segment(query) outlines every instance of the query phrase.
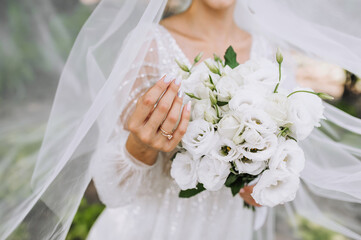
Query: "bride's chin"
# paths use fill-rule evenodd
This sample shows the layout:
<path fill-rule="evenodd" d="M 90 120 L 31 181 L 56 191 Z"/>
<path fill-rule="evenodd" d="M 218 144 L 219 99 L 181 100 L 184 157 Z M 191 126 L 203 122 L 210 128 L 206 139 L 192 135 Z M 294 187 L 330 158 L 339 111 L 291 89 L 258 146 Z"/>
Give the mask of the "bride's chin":
<path fill-rule="evenodd" d="M 236 0 L 198 0 L 200 1 L 207 5 L 211 8 L 217 10 L 223 10 L 233 6 L 234 5 Z"/>

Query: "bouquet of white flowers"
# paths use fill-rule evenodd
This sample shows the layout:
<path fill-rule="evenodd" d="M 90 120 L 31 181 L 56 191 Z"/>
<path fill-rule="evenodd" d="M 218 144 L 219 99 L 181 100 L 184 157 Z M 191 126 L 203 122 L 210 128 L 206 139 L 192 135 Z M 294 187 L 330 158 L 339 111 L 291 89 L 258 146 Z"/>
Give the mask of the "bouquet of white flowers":
<path fill-rule="evenodd" d="M 243 64 L 238 64 L 233 48 L 229 46 L 224 57 L 224 61 L 215 55 L 214 59 L 208 59 L 199 64 L 195 65 L 201 59 L 201 54 L 195 58 L 193 65 L 189 67 L 177 61 L 182 79 L 182 89 L 192 102 L 193 110 L 187 131 L 180 144 L 180 149 L 175 155 L 172 161 L 171 175 L 181 189 L 180 197 L 191 197 L 205 190 L 216 191 L 225 186 L 230 188 L 234 196 L 246 185 L 257 178 L 258 182 L 254 188 L 252 195 L 256 202 L 262 205 L 272 207 L 294 199 L 300 182 L 299 175 L 303 168 L 305 160 L 303 151 L 296 141 L 305 139 L 318 124 L 323 117 L 323 107 L 321 98 L 331 98 L 325 93 L 316 93 L 310 89 L 297 89 L 291 93 L 280 87 L 281 75 L 281 65 L 284 58 L 278 50 L 275 62 L 264 59 L 250 60 Z"/>

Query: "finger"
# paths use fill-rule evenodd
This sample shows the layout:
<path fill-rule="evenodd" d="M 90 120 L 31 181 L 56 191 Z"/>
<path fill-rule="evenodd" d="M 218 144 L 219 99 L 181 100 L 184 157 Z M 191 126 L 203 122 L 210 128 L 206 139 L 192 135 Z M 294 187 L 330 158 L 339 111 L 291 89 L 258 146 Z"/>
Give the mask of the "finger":
<path fill-rule="evenodd" d="M 142 125 L 147 117 L 153 109 L 158 100 L 161 96 L 167 89 L 168 87 L 174 79 L 175 78 L 170 75 L 164 75 L 161 79 L 157 81 L 155 85 L 149 89 L 148 90 L 145 94 L 140 97 L 137 103 L 137 105 L 133 114 L 129 122 L 134 125 L 137 126 Z M 131 128 L 131 126 L 128 127 Z"/>
<path fill-rule="evenodd" d="M 249 204 L 250 205 L 257 207 L 261 207 L 261 205 L 260 205 L 254 200 L 252 196 L 248 195 L 247 196 L 243 198 L 245 202 Z"/>
<path fill-rule="evenodd" d="M 179 123 L 173 134 L 173 138 L 170 140 L 166 137 L 162 135 L 160 131 L 159 130 L 155 140 L 155 142 L 156 146 L 154 147 L 161 146 L 158 149 L 164 152 L 171 152 L 177 145 L 186 131 L 188 124 L 190 116 L 191 102 L 189 101 L 183 108 L 181 118 Z"/>
<path fill-rule="evenodd" d="M 160 126 L 166 117 L 170 109 L 177 94 L 178 90 L 180 86 L 180 79 L 178 78 L 170 84 L 170 85 L 164 94 L 160 99 L 156 106 L 156 107 L 151 115 L 145 125 L 146 128 L 148 128 L 152 129 L 153 133 L 157 133 Z"/>
<path fill-rule="evenodd" d="M 245 202 L 253 206 L 260 207 L 261 207 L 261 205 L 257 203 L 251 195 L 253 191 L 253 187 L 255 186 L 245 186 L 245 187 L 241 189 L 239 193 L 242 198 L 243 198 Z"/>
<path fill-rule="evenodd" d="M 184 135 L 186 133 L 189 122 L 190 117 L 191 105 L 191 101 L 189 101 L 183 108 L 181 118 L 179 123 L 173 134 L 173 138 L 166 144 L 166 148 L 165 151 L 170 151 L 174 149 L 180 141 L 181 139 Z"/>
<path fill-rule="evenodd" d="M 184 93 L 180 90 L 179 90 L 178 95 L 174 100 L 172 105 L 164 121 L 161 125 L 161 128 L 165 131 L 169 133 L 173 133 L 174 130 L 179 119 L 181 113 L 183 94 Z"/>

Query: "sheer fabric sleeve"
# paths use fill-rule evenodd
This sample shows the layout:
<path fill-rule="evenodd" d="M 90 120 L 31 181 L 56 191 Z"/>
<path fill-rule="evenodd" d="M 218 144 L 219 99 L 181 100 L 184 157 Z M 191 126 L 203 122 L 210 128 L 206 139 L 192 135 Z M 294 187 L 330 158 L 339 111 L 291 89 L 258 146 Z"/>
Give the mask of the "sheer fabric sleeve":
<path fill-rule="evenodd" d="M 137 71 L 137 77 L 127 100 L 128 102 L 120 114 L 119 119 L 110 137 L 106 143 L 99 147 L 96 157 L 93 162 L 91 168 L 92 175 L 100 200 L 108 207 L 118 207 L 136 200 L 142 197 L 159 191 L 163 176 L 162 157 L 160 153 L 156 162 L 152 167 L 134 158 L 125 148 L 125 144 L 129 134 L 127 127 L 127 121 L 129 117 L 134 110 L 137 99 L 161 77 L 159 73 L 157 46 L 156 41 L 153 39 L 147 47 L 144 61 L 135 63 L 130 71 Z"/>

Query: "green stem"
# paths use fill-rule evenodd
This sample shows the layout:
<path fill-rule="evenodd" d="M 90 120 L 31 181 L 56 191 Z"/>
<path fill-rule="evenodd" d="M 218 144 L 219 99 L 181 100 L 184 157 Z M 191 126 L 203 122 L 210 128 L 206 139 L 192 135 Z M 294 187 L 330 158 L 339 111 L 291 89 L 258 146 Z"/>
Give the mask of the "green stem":
<path fill-rule="evenodd" d="M 287 98 L 296 93 L 303 92 L 313 94 L 318 96 L 318 93 L 310 91 L 304 90 L 297 90 L 299 91 L 295 91 L 291 93 L 287 96 Z"/>
<path fill-rule="evenodd" d="M 277 93 L 278 88 L 280 84 L 281 78 L 281 63 L 279 63 L 279 81 L 276 86 L 274 90 L 274 93 Z"/>

